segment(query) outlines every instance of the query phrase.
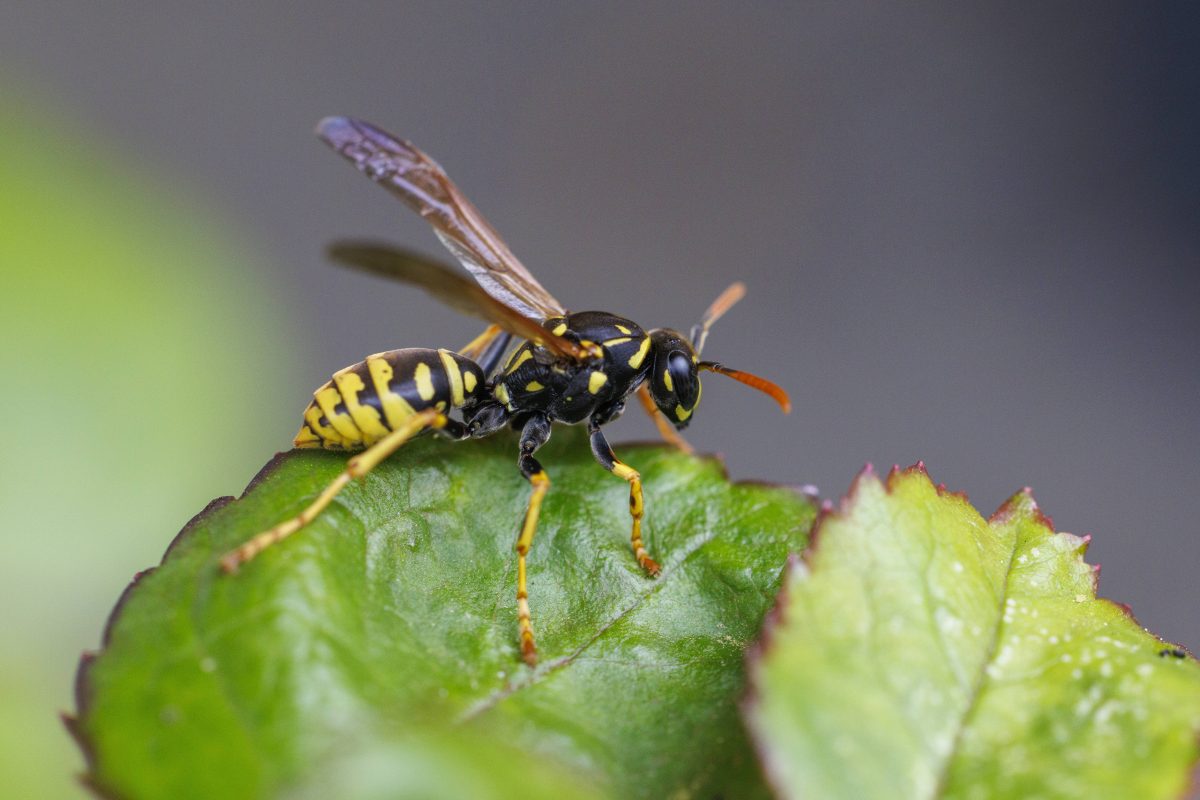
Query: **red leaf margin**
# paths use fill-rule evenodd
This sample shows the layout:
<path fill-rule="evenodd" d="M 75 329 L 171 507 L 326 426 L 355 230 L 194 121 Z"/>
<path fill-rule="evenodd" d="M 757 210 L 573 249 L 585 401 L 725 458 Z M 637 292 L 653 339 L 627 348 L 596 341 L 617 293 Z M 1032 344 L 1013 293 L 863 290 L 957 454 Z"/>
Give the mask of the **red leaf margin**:
<path fill-rule="evenodd" d="M 64 711 L 59 713 L 60 720 L 79 748 L 85 759 L 85 771 L 77 776 L 81 785 L 97 797 L 107 800 L 120 800 L 121 796 L 113 789 L 100 783 L 96 776 L 97 759 L 95 746 L 84 729 L 81 720 L 88 714 L 94 692 L 91 671 L 96 660 L 110 645 L 112 632 L 130 597 L 143 580 L 163 564 L 180 542 L 207 519 L 236 500 L 233 496 L 223 496 L 214 499 L 186 523 L 169 543 L 158 565 L 136 572 L 131 581 L 122 592 L 106 620 L 98 649 L 85 651 L 80 658 L 74 682 L 75 713 Z M 251 480 L 237 500 L 243 498 L 275 472 L 286 459 L 299 451 L 278 452 Z"/>
<path fill-rule="evenodd" d="M 775 604 L 765 617 L 758 641 L 746 651 L 747 690 L 740 705 L 741 716 L 754 748 L 765 782 L 777 798 L 787 796 L 774 781 L 777 773 L 770 768 L 771 757 L 763 737 L 753 720 L 756 707 L 760 701 L 759 666 L 771 649 L 777 629 L 786 622 L 785 611 L 788 604 L 788 589 L 797 571 L 811 569 L 824 532 L 825 523 L 830 519 L 846 519 L 851 515 L 865 480 L 880 481 L 872 464 L 868 461 L 853 480 L 849 488 L 836 505 L 830 500 L 824 501 L 810 535 L 808 547 L 801 553 L 789 557 Z M 1091 534 L 1078 536 L 1057 531 L 1051 518 L 1038 506 L 1031 487 L 1025 486 L 1002 503 L 987 519 L 988 524 L 1004 522 L 1022 506 L 1032 512 L 1035 520 L 1054 536 L 1071 536 L 1081 542 L 1075 553 L 1082 561 L 1091 541 Z M 922 478 L 936 490 L 938 496 L 971 505 L 966 492 L 948 489 L 944 483 L 934 484 L 923 460 L 904 468 L 894 464 L 881 484 L 889 496 L 900 480 L 914 476 Z M 1100 567 L 1091 564 L 1093 599 L 1114 606 L 1140 628 L 1177 652 L 1181 651 L 1194 661 L 1196 656 L 1183 646 L 1163 640 L 1138 622 L 1130 606 L 1098 595 Z M 1200 751 L 1190 766 L 1190 779 L 1178 797 L 1183 800 L 1200 797 Z"/>

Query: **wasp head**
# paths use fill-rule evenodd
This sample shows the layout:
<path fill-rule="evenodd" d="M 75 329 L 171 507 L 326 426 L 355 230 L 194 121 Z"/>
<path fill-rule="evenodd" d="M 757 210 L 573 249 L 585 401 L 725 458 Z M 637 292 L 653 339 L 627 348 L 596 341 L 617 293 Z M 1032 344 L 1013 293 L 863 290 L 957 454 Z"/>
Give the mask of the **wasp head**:
<path fill-rule="evenodd" d="M 701 393 L 698 358 L 690 342 L 677 331 L 661 328 L 650 331 L 652 359 L 648 380 L 650 393 L 658 408 L 677 429 L 681 430 L 687 426 L 699 401 Z"/>
<path fill-rule="evenodd" d="M 711 371 L 734 379 L 772 397 L 787 414 L 792 406 L 787 394 L 777 385 L 765 379 L 747 372 L 727 368 L 717 362 L 700 360 L 699 356 L 702 351 L 711 325 L 743 297 L 745 288 L 739 281 L 730 286 L 713 302 L 687 338 L 672 329 L 655 329 L 650 332 L 653 360 L 649 377 L 649 390 L 659 410 L 680 430 L 686 427 L 699 401 L 701 393 L 700 372 Z"/>

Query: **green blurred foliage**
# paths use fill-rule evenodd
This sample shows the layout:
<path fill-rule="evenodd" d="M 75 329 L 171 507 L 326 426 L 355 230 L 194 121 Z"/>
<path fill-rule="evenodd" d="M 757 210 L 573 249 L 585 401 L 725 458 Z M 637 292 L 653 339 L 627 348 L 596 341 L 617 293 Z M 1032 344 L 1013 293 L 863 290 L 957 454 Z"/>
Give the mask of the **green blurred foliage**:
<path fill-rule="evenodd" d="M 6 797 L 79 797 L 75 776 L 83 763 L 56 716 L 70 707 L 74 667 L 81 650 L 94 647 L 113 599 L 137 570 L 156 564 L 174 531 L 214 494 L 236 491 L 263 455 L 285 446 L 262 421 L 277 405 L 289 378 L 283 324 L 270 303 L 262 265 L 190 197 L 184 181 L 154 175 L 127 153 L 8 90 L 0 89 L 0 378 L 8 436 L 1 457 L 0 655 L 0 767 Z"/>
<path fill-rule="evenodd" d="M 764 797 L 768 795 L 736 707 L 744 685 L 744 655 L 774 600 L 788 554 L 802 549 L 817 511 L 813 501 L 787 488 L 728 482 L 719 463 L 659 446 L 629 446 L 619 452 L 645 477 L 647 546 L 664 567 L 658 579 L 645 576 L 629 548 L 628 486 L 595 464 L 582 428 L 563 428 L 543 452 L 553 483 L 529 557 L 529 597 L 541 660 L 535 671 L 521 663 L 517 643 L 514 539 L 530 490 L 514 464 L 515 435 L 457 444 L 433 437 L 410 443 L 339 499 L 305 530 L 268 550 L 231 577 L 218 570 L 218 557 L 254 534 L 300 511 L 344 466 L 344 455 L 299 450 L 280 459 L 242 499 L 211 511 L 181 536 L 161 568 L 143 578 L 120 607 L 109 645 L 88 670 L 80 725 L 97 754 L 96 782 L 129 797 L 264 797 L 295 790 L 312 797 L 564 797 L 562 775 L 611 797 Z"/>

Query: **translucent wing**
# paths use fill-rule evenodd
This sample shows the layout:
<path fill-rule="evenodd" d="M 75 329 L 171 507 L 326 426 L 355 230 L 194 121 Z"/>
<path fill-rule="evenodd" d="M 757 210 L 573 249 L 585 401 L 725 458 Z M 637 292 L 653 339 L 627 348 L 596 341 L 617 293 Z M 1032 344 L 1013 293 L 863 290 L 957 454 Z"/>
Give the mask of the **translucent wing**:
<path fill-rule="evenodd" d="M 522 315 L 539 321 L 564 314 L 566 310 L 540 284 L 512 253 L 494 229 L 464 196 L 435 161 L 411 144 L 365 122 L 347 117 L 329 117 L 318 123 L 316 134 L 371 179 L 390 191 L 432 225 L 440 240 L 472 274 L 489 295 Z"/>
<path fill-rule="evenodd" d="M 403 281 L 419 287 L 456 310 L 485 320 L 519 337 L 536 343 L 560 356 L 580 361 L 594 355 L 576 343 L 552 333 L 532 318 L 525 316 L 493 297 L 482 288 L 448 267 L 417 254 L 385 245 L 368 242 L 343 241 L 334 243 L 328 251 L 331 258 L 341 264 L 374 274 Z"/>

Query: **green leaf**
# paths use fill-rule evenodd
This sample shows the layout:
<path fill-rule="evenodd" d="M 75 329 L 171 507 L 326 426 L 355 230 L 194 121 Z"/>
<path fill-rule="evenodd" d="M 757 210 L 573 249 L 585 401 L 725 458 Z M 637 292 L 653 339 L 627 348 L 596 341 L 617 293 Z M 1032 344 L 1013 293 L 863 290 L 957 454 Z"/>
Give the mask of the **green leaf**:
<path fill-rule="evenodd" d="M 743 655 L 775 598 L 788 553 L 802 549 L 816 512 L 811 500 L 786 488 L 728 483 L 719 463 L 648 445 L 617 449 L 645 477 L 647 546 L 664 567 L 658 579 L 645 577 L 629 552 L 628 486 L 594 464 L 584 435 L 567 428 L 541 453 L 553 481 L 529 560 L 530 599 L 542 662 L 533 671 L 521 663 L 517 649 L 513 542 L 530 490 L 516 468 L 516 440 L 507 434 L 480 442 L 415 441 L 342 496 L 315 523 L 229 576 L 218 571 L 217 558 L 248 537 L 299 511 L 345 464 L 338 454 L 298 451 L 279 456 L 237 501 L 218 501 L 184 529 L 158 568 L 137 580 L 114 612 L 102 654 L 81 668 L 78 732 L 91 758 L 90 782 L 119 797 L 258 797 L 288 792 L 307 796 L 428 796 L 413 788 L 447 770 L 459 781 L 471 781 L 500 763 L 494 797 L 527 796 L 568 774 L 575 785 L 622 797 L 713 796 L 757 797 L 767 794 L 735 705 L 744 686 Z M 376 777 L 332 791 L 330 781 L 337 775 Z"/>
<path fill-rule="evenodd" d="M 1088 539 L 1055 532 L 1027 491 L 1016 495 L 987 521 L 962 496 L 945 493 L 919 468 L 890 474 L 886 486 L 869 471 L 861 475 L 841 509 L 823 518 L 805 563 L 796 562 L 752 676 L 755 694 L 746 711 L 772 782 L 784 797 L 856 798 L 1154 798 L 1178 796 L 1186 786 L 1200 731 L 1200 666 L 1139 627 L 1125 608 L 1095 597 L 1096 572 L 1082 560 Z"/>

